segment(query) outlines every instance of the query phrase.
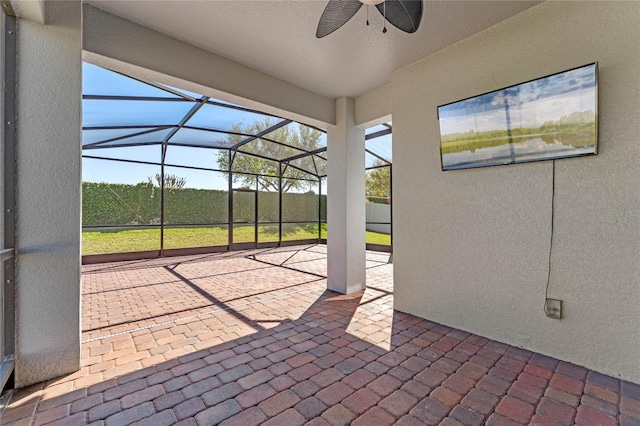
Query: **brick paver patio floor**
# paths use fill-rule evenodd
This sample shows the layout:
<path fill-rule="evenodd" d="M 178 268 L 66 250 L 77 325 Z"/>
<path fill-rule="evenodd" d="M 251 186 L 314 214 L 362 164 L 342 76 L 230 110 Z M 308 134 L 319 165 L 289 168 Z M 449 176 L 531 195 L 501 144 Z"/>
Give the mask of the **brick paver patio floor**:
<path fill-rule="evenodd" d="M 76 373 L 14 392 L 0 422 L 4 425 L 83 424 L 106 425 L 273 425 L 407 425 L 430 424 L 456 425 L 573 424 L 600 425 L 640 425 L 640 386 L 393 310 L 392 268 L 385 253 L 367 253 L 367 291 L 347 296 L 326 291 L 326 249 L 323 245 L 284 248 L 83 266 L 83 320 L 82 369 Z"/>

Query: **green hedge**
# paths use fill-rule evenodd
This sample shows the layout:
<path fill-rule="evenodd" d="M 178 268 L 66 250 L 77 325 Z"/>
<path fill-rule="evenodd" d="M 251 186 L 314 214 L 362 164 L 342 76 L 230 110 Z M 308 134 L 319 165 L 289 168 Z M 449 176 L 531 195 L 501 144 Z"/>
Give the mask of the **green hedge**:
<path fill-rule="evenodd" d="M 83 225 L 114 225 L 137 224 L 155 224 L 160 223 L 160 211 L 161 195 L 159 189 L 150 184 L 127 185 L 123 184 L 111 184 L 87 182 L 83 182 L 82 207 Z"/>
<path fill-rule="evenodd" d="M 83 194 L 82 201 L 83 225 L 127 225 L 134 224 L 147 225 L 160 223 L 161 194 L 159 188 L 147 183 L 142 183 L 135 185 L 83 182 Z M 228 219 L 228 191 L 184 188 L 178 189 L 165 189 L 165 224 L 187 224 L 226 223 Z M 299 194 L 286 192 L 283 196 L 283 222 L 305 221 L 314 222 L 318 220 L 318 195 L 313 193 Z M 259 220 L 278 222 L 278 194 L 271 192 L 259 192 Z M 234 207 L 237 218 L 250 221 L 253 208 L 253 193 L 237 193 Z M 326 196 L 323 194 L 321 217 L 326 217 Z"/>
<path fill-rule="evenodd" d="M 228 212 L 228 191 L 184 188 L 178 189 L 170 188 L 172 189 L 165 189 L 165 223 L 169 224 L 182 223 L 198 224 L 209 223 L 223 223 L 227 222 Z"/>

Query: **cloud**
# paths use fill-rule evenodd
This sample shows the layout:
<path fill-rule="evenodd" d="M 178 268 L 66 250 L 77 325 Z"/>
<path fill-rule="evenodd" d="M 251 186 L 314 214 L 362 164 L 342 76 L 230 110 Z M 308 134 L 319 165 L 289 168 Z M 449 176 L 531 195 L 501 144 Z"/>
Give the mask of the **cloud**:
<path fill-rule="evenodd" d="M 504 104 L 508 103 L 511 128 L 530 127 L 539 127 L 547 121 L 555 121 L 574 112 L 590 110 L 596 111 L 595 66 L 590 66 L 526 83 L 440 107 L 439 112 L 441 135 L 467 132 L 471 130 L 478 132 L 507 129 L 507 111 Z"/>

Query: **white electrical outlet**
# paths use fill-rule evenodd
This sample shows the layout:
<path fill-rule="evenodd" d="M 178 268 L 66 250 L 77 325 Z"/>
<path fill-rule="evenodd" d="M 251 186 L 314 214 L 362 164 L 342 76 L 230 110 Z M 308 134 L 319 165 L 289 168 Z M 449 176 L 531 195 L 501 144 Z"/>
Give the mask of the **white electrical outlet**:
<path fill-rule="evenodd" d="M 545 313 L 547 317 L 554 319 L 562 319 L 562 301 L 557 299 L 553 299 L 547 298 L 545 304 Z"/>

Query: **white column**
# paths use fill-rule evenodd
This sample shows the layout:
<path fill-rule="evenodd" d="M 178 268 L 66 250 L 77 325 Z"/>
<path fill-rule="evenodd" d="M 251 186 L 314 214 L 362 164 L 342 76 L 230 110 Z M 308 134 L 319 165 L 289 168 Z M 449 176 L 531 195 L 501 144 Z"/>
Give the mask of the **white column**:
<path fill-rule="evenodd" d="M 20 387 L 75 371 L 80 368 L 80 267 L 81 105 L 82 72 L 81 59 L 80 2 L 58 2 L 46 2 L 48 26 L 20 19 L 17 24 L 18 68 L 17 108 L 18 112 L 17 170 L 17 262 L 16 385 Z"/>
<path fill-rule="evenodd" d="M 328 277 L 327 288 L 346 295 L 364 289 L 366 282 L 365 254 L 366 250 L 365 235 L 365 130 L 355 127 L 355 101 L 350 98 L 341 98 L 336 101 L 336 126 L 328 130 L 328 213 Z"/>

